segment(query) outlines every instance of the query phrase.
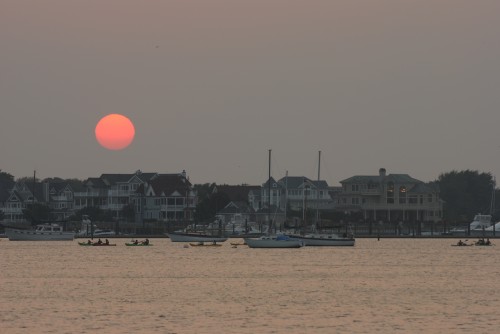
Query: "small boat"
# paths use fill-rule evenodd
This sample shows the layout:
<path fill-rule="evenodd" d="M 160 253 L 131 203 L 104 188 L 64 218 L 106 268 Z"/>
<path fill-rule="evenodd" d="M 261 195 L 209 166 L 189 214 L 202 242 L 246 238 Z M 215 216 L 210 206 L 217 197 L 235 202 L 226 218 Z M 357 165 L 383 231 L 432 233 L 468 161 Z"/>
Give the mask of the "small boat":
<path fill-rule="evenodd" d="M 480 239 L 473 244 L 476 246 L 493 246 L 493 245 L 488 238 L 486 241 L 484 239 Z"/>
<path fill-rule="evenodd" d="M 136 243 L 125 243 L 126 246 L 153 246 L 153 244 L 148 244 L 140 243 L 134 244 Z"/>
<path fill-rule="evenodd" d="M 453 244 L 450 246 L 459 247 L 470 246 L 474 246 L 473 242 L 472 244 L 465 243 L 469 240 L 461 241 L 463 240 L 461 240 L 456 243 L 457 244 Z"/>
<path fill-rule="evenodd" d="M 116 244 L 112 244 L 108 243 L 109 244 L 103 243 L 93 243 L 83 242 L 79 242 L 77 243 L 81 246 L 116 246 Z"/>
<path fill-rule="evenodd" d="M 200 246 L 211 247 L 219 247 L 223 245 L 219 244 L 218 244 L 214 242 L 215 243 L 207 243 L 199 242 L 197 243 L 190 243 L 191 246 L 196 247 Z"/>
<path fill-rule="evenodd" d="M 230 245 L 234 246 L 247 245 L 245 242 L 241 243 L 231 242 Z"/>
<path fill-rule="evenodd" d="M 10 241 L 64 241 L 73 240 L 75 233 L 71 232 L 63 231 L 63 227 L 61 225 L 54 223 L 38 224 L 35 229 L 30 229 L 26 230 L 18 229 L 6 228 L 5 233 Z"/>

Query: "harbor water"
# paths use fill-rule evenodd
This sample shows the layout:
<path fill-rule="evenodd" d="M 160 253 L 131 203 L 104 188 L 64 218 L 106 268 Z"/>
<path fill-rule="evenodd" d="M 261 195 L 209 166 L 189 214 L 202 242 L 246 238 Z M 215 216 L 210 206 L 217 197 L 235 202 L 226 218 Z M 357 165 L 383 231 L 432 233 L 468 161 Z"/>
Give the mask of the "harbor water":
<path fill-rule="evenodd" d="M 231 247 L 230 242 L 243 242 L 238 239 L 227 241 L 220 247 L 188 247 L 181 243 L 173 243 L 168 239 L 152 239 L 153 247 L 125 247 L 125 239 L 109 239 L 117 247 L 80 247 L 76 241 L 40 242 L 16 242 L 0 239 L 0 333 L 307 333 L 494 333 L 500 328 L 500 294 L 498 284 L 500 273 L 500 244 L 492 247 L 451 247 L 458 239 L 408 239 L 358 239 L 354 247 L 335 247 L 288 249 L 251 249 L 245 246 Z"/>

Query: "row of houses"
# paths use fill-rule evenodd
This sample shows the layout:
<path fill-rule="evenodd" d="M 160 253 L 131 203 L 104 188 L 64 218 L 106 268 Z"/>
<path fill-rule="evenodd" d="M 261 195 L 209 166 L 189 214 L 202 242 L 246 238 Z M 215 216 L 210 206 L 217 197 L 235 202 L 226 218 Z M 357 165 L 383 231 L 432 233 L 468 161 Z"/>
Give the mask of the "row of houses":
<path fill-rule="evenodd" d="M 377 175 L 357 175 L 341 181 L 341 186 L 329 186 L 325 180 L 312 180 L 303 176 L 286 176 L 278 180 L 271 177 L 259 186 L 240 185 L 236 186 L 220 185 L 213 190 L 225 193 L 230 200 L 228 204 L 217 209 L 218 217 L 228 222 L 237 217 L 250 221 L 267 221 L 270 217 L 277 222 L 301 219 L 300 215 L 293 217 L 288 216 L 289 212 L 305 212 L 305 208 L 320 213 L 336 211 L 356 215 L 364 220 L 379 221 L 440 221 L 442 216 L 442 203 L 437 186 L 413 178 L 406 174 L 388 174 L 382 167 Z M 92 207 L 110 211 L 115 220 L 122 219 L 124 207 L 133 210 L 133 221 L 141 225 L 145 220 L 163 222 L 174 221 L 193 222 L 199 198 L 185 171 L 172 174 L 144 173 L 139 170 L 129 174 L 103 174 L 99 177 L 89 178 L 81 183 L 50 179 L 42 182 L 15 182 L 10 185 L 0 184 L 0 209 L 3 213 L 4 223 L 24 221 L 23 210 L 33 203 L 41 203 L 51 208 L 52 219 L 62 221 L 67 219 L 83 208 Z"/>

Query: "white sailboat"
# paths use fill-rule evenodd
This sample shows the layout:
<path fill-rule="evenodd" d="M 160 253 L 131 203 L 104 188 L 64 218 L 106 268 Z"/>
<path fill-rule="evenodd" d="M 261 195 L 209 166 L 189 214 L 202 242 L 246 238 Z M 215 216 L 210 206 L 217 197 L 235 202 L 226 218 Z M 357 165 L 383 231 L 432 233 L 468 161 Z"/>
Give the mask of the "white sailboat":
<path fill-rule="evenodd" d="M 302 235 L 290 235 L 289 237 L 295 240 L 299 240 L 303 242 L 305 246 L 355 246 L 355 240 L 353 235 L 348 235 L 340 236 L 336 234 L 332 233 L 317 233 L 317 223 L 319 219 L 319 201 L 317 201 L 316 208 L 316 218 L 315 222 L 313 226 L 313 233 Z M 321 151 L 319 151 L 318 174 L 318 185 L 320 180 L 320 173 Z M 317 190 L 317 196 L 319 196 L 318 192 Z"/>
<path fill-rule="evenodd" d="M 257 238 L 244 238 L 245 242 L 249 248 L 299 248 L 303 246 L 303 242 L 299 240 L 292 239 L 285 235 L 271 235 L 272 231 L 273 223 L 270 212 L 271 204 L 270 197 L 271 193 L 270 188 L 271 190 L 271 150 L 269 150 L 269 166 L 268 189 L 268 215 L 269 223 L 268 234 L 264 236 Z"/>

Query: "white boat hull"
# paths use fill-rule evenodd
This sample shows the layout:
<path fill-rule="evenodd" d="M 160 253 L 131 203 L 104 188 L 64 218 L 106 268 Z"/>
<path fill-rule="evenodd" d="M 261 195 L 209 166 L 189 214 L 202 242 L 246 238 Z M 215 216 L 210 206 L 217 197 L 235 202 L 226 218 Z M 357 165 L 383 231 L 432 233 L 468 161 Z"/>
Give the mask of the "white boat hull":
<path fill-rule="evenodd" d="M 299 240 L 294 240 L 290 239 L 284 240 L 277 239 L 274 237 L 263 237 L 258 239 L 248 238 L 244 239 L 246 244 L 251 248 L 299 248 L 303 246 L 303 242 Z"/>
<path fill-rule="evenodd" d="M 167 233 L 168 236 L 172 242 L 223 242 L 227 240 L 227 237 L 222 237 L 206 235 L 199 234 L 185 233 Z"/>
<path fill-rule="evenodd" d="M 355 238 L 340 238 L 336 236 L 326 235 L 303 236 L 289 235 L 290 239 L 297 240 L 301 240 L 305 246 L 355 246 Z"/>
<path fill-rule="evenodd" d="M 73 240 L 75 233 L 73 232 L 40 232 L 33 230 L 6 229 L 5 233 L 9 240 L 14 241 L 64 241 Z"/>

